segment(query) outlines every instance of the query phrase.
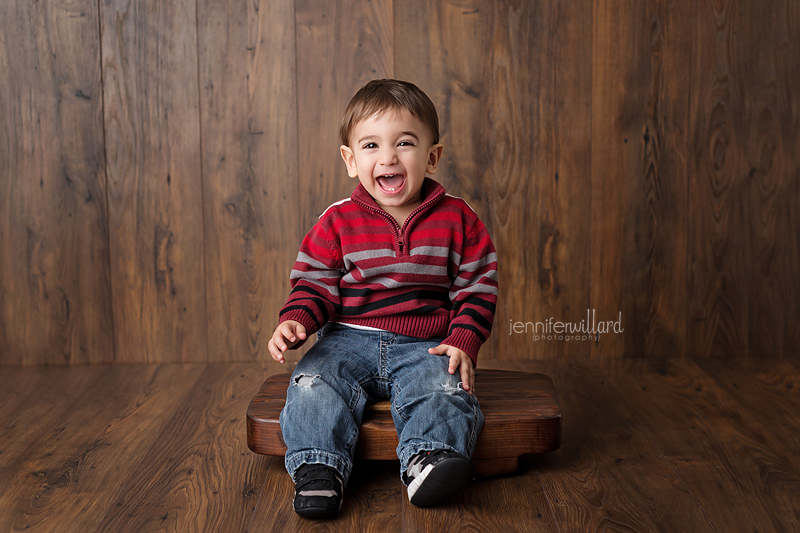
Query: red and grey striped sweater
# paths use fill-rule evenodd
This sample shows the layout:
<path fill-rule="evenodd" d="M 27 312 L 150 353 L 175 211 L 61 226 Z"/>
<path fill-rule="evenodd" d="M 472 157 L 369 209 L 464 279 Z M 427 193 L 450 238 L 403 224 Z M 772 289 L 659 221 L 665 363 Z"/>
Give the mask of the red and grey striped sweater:
<path fill-rule="evenodd" d="M 309 336 L 330 321 L 373 327 L 420 338 L 444 337 L 443 343 L 461 349 L 476 362 L 479 349 L 491 332 L 498 291 L 496 252 L 485 226 L 464 200 L 446 194 L 442 185 L 427 177 L 420 192 L 424 202 L 411 213 L 401 229 L 393 217 L 381 209 L 360 183 L 351 197 L 331 205 L 304 239 L 290 277 L 292 290 L 287 302 L 280 312 L 280 321 L 294 320 L 303 324 Z"/>

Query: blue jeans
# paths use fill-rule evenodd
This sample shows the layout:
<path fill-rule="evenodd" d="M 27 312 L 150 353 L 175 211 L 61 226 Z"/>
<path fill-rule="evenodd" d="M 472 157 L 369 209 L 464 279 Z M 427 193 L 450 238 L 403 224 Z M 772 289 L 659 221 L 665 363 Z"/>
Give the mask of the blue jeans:
<path fill-rule="evenodd" d="M 285 460 L 287 470 L 294 480 L 297 468 L 304 463 L 320 463 L 335 468 L 346 483 L 351 473 L 355 448 L 365 406 L 381 399 L 389 399 L 399 441 L 397 451 L 402 474 L 413 456 L 421 450 L 449 449 L 470 457 L 484 421 L 477 397 L 463 390 L 458 370 L 452 375 L 448 373 L 449 357 L 429 354 L 428 348 L 438 346 L 443 339 L 437 338 L 426 340 L 383 331 L 364 331 L 328 322 L 317 334 L 318 340 L 298 364 L 291 377 L 286 404 L 280 415 L 281 430 L 287 449 Z"/>

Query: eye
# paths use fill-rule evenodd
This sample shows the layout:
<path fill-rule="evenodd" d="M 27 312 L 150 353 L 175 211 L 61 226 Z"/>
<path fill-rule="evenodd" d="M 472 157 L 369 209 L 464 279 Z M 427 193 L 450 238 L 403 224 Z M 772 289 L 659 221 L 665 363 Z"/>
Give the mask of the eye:
<path fill-rule="evenodd" d="M 397 145 L 402 146 L 414 146 L 414 145 L 413 141 L 405 140 L 406 141 L 402 141 Z"/>
<path fill-rule="evenodd" d="M 373 142 L 369 142 L 362 146 L 362 149 L 372 149 L 377 148 L 377 144 Z"/>

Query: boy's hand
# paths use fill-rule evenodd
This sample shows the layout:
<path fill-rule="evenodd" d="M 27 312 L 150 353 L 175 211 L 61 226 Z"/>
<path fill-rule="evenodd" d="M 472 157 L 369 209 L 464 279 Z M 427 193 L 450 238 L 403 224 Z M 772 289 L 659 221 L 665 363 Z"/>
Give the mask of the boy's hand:
<path fill-rule="evenodd" d="M 306 338 L 306 329 L 301 323 L 292 320 L 288 320 L 278 325 L 271 338 L 268 343 L 268 347 L 273 359 L 281 363 L 285 362 L 283 352 L 291 348 Z"/>
<path fill-rule="evenodd" d="M 445 355 L 450 356 L 448 372 L 453 375 L 455 370 L 459 368 L 463 389 L 472 394 L 474 393 L 474 366 L 470 357 L 463 351 L 455 347 L 444 344 L 440 344 L 439 346 L 429 349 L 429 353 L 437 355 Z"/>

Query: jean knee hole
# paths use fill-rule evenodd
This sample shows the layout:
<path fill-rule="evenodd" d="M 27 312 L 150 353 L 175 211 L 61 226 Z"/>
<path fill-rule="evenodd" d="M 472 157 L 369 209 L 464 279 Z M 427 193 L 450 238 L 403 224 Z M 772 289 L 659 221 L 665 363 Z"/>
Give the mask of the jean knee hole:
<path fill-rule="evenodd" d="M 449 394 L 456 394 L 460 390 L 465 392 L 463 386 L 463 381 L 456 381 L 456 379 L 450 379 L 443 382 L 436 382 L 434 386 L 439 387 Z"/>
<path fill-rule="evenodd" d="M 300 374 L 294 378 L 292 386 L 296 386 L 302 389 L 309 389 L 315 385 L 321 376 L 317 375 L 312 376 L 307 374 Z"/>

